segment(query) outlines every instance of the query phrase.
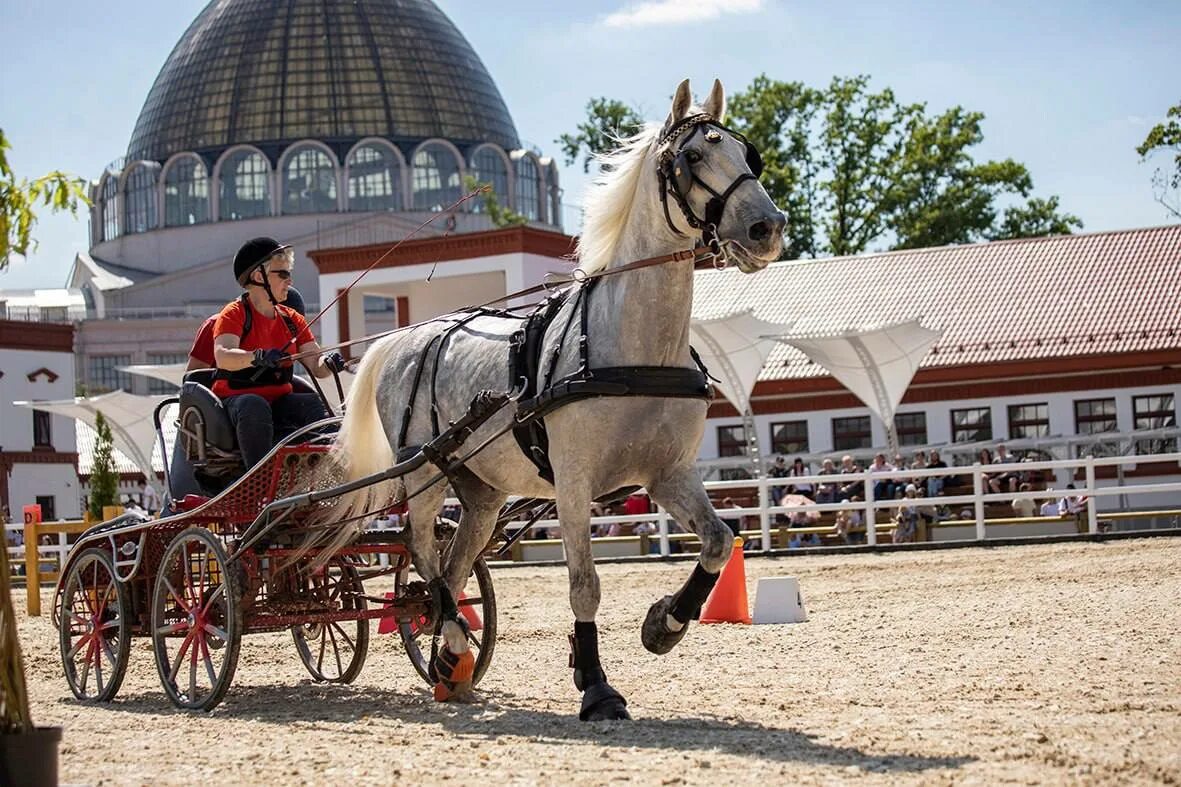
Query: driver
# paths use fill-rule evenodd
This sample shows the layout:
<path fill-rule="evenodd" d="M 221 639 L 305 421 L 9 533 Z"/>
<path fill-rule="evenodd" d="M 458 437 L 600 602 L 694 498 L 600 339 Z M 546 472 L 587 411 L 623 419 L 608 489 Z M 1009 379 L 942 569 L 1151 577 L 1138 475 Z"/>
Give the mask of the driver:
<path fill-rule="evenodd" d="M 338 351 L 322 355 L 304 317 L 284 304 L 290 288 L 294 264 L 293 248 L 268 237 L 251 239 L 240 248 L 234 259 L 234 275 L 246 292 L 221 310 L 214 324 L 214 356 L 218 370 L 211 390 L 222 399 L 234 427 L 245 466 L 252 467 L 268 453 L 276 440 L 303 426 L 329 415 L 317 394 L 292 393 L 293 353 L 316 355 L 316 362 L 308 367 L 316 377 L 327 377 L 345 368 L 345 360 Z M 244 331 L 248 320 L 252 329 Z"/>

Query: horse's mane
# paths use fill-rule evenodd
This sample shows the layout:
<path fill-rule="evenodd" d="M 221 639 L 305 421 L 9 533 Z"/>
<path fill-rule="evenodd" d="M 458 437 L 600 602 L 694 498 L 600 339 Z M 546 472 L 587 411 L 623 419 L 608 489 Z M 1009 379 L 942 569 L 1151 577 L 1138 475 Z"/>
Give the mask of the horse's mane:
<path fill-rule="evenodd" d="M 646 125 L 642 131 L 621 141 L 622 147 L 610 153 L 596 156 L 601 169 L 584 202 L 583 226 L 579 237 L 576 252 L 578 267 L 583 273 L 593 273 L 607 268 L 614 256 L 631 210 L 649 147 L 660 132 L 660 125 Z"/>

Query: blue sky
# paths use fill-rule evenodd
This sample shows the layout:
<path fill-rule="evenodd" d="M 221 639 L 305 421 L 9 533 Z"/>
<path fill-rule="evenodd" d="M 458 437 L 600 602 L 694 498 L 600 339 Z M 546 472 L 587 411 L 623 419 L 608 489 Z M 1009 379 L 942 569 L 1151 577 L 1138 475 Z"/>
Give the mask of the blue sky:
<path fill-rule="evenodd" d="M 822 86 L 835 75 L 870 74 L 875 88 L 891 87 L 902 102 L 926 102 L 933 112 L 958 104 L 987 115 L 978 158 L 1013 158 L 1029 166 L 1038 196 L 1059 195 L 1064 209 L 1082 217 L 1087 231 L 1159 225 L 1170 219 L 1153 200 L 1150 182 L 1153 163 L 1142 164 L 1133 149 L 1181 96 L 1176 80 L 1181 70 L 1181 2 L 1155 2 L 842 2 L 803 0 L 602 0 L 574 3 L 549 0 L 437 0 L 465 34 L 500 87 L 522 138 L 556 155 L 555 137 L 578 124 L 590 96 L 609 96 L 639 105 L 652 120 L 662 119 L 675 84 L 686 76 L 703 92 L 716 75 L 734 92 L 760 74 Z M 166 56 L 206 0 L 40 0 L 0 0 L 5 46 L 0 49 L 0 122 L 13 146 L 10 161 L 18 175 L 33 177 L 56 168 L 96 179 L 106 163 L 123 154 L 145 96 Z M 86 217 L 44 216 L 37 227 L 38 251 L 0 276 L 0 288 L 62 287 L 74 253 L 87 245 Z M 562 170 L 566 202 L 577 203 L 587 180 L 577 165 Z"/>

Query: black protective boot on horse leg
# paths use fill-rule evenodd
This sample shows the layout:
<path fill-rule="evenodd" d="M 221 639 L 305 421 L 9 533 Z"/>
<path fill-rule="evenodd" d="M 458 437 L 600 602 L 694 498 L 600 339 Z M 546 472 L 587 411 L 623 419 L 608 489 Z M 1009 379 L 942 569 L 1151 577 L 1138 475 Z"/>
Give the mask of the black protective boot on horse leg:
<path fill-rule="evenodd" d="M 432 652 L 427 672 L 434 683 L 433 695 L 437 702 L 471 700 L 475 661 L 467 642 L 469 626 L 459 614 L 457 605 L 443 578 L 437 578 L 428 583 L 436 616 L 432 642 Z M 458 628 L 458 635 L 453 628 L 449 633 L 458 638 L 456 643 L 449 644 L 445 635 L 443 648 L 439 648 L 439 640 L 444 628 L 449 623 Z M 463 649 L 458 649 L 461 640 Z"/>
<path fill-rule="evenodd" d="M 710 574 L 699 563 L 684 586 L 674 595 L 665 597 L 653 604 L 647 614 L 642 627 L 641 638 L 646 649 L 653 653 L 662 655 L 669 652 L 683 637 L 688 628 L 689 621 L 698 619 L 702 606 L 718 580 L 720 573 Z M 669 615 L 682 626 L 675 630 L 670 630 L 667 619 Z"/>
<path fill-rule="evenodd" d="M 626 709 L 626 699 L 607 683 L 599 658 L 597 625 L 593 622 L 575 622 L 574 633 L 570 638 L 571 652 L 570 666 L 574 669 L 574 681 L 577 688 L 584 693 L 579 718 L 584 721 L 613 720 L 627 720 L 631 718 Z"/>

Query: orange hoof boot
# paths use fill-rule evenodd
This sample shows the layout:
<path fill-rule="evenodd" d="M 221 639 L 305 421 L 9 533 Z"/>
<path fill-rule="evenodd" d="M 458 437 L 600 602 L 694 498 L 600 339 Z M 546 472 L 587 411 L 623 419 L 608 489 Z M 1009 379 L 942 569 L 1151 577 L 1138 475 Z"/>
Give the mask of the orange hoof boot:
<path fill-rule="evenodd" d="M 472 687 L 475 664 L 475 658 L 470 650 L 457 654 L 444 647 L 439 651 L 434 664 L 437 681 L 434 686 L 434 699 L 438 702 L 468 702 L 472 700 Z"/>

